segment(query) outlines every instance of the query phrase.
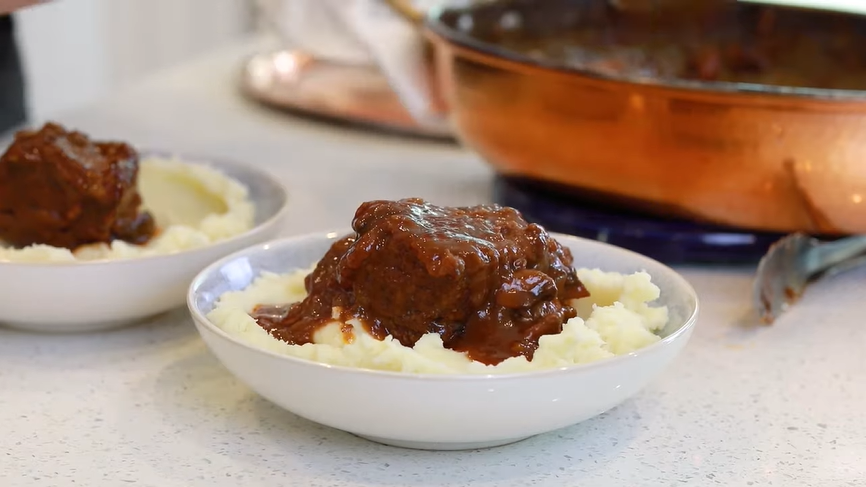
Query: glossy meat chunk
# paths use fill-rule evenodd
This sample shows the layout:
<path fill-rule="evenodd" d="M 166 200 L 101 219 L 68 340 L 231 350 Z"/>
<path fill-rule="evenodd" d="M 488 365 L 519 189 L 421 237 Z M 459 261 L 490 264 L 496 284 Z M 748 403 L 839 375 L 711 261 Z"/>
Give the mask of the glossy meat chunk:
<path fill-rule="evenodd" d="M 141 199 L 136 187 L 138 171 L 138 153 L 126 143 L 91 141 L 84 133 L 66 130 L 60 125 L 49 123 L 37 131 L 22 131 L 17 134 L 13 143 L 0 159 L 0 240 L 19 247 L 35 244 L 43 244 L 74 249 L 82 245 L 119 239 L 138 244 L 146 242 L 155 232 L 155 224 L 150 214 L 139 211 Z"/>
<path fill-rule="evenodd" d="M 471 358 L 491 365 L 521 355 L 531 358 L 542 335 L 560 333 L 564 322 L 576 314 L 569 301 L 589 295 L 572 268 L 572 255 L 540 227 L 526 222 L 516 210 L 495 205 L 458 208 L 439 207 L 418 199 L 366 202 L 357 210 L 353 223 L 356 234 L 337 242 L 307 280 L 308 298 L 278 314 L 272 306 L 256 314 L 258 321 L 276 337 L 293 344 L 309 343 L 316 329 L 332 320 L 334 306 L 342 315 L 342 319 L 359 318 L 374 336 L 381 338 L 390 335 L 406 346 L 413 346 L 421 336 L 431 332 L 440 335 L 446 347 L 468 353 Z"/>

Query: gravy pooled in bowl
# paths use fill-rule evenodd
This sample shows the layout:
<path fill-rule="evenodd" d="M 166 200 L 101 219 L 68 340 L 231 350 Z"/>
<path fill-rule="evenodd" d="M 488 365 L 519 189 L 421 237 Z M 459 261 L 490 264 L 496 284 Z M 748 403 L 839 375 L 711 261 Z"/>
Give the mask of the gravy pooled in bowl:
<path fill-rule="evenodd" d="M 635 351 L 660 339 L 656 333 L 668 323 L 668 308 L 650 306 L 661 294 L 645 271 L 627 275 L 586 268 L 574 269 L 572 253 L 539 226 L 527 222 L 516 210 L 495 205 L 460 208 L 439 207 L 418 199 L 364 202 L 353 219 L 353 234 L 335 241 L 312 271 L 301 270 L 281 275 L 265 272 L 244 290 L 223 293 L 207 316 L 218 327 L 248 343 L 267 350 L 334 365 L 414 373 L 506 373 L 539 370 L 590 362 Z"/>
<path fill-rule="evenodd" d="M 24 263 L 55 263 L 130 258 L 171 253 L 196 248 L 246 232 L 253 227 L 255 209 L 245 186 L 212 167 L 170 159 L 142 156 L 127 143 L 94 141 L 81 132 L 68 131 L 58 124 L 48 123 L 37 131 L 21 131 L 0 159 L 0 261 Z"/>
<path fill-rule="evenodd" d="M 309 296 L 300 303 L 285 307 L 262 307 L 253 312 L 257 321 L 276 338 L 298 346 L 312 342 L 313 332 L 333 320 L 332 309 L 340 309 L 340 321 L 357 318 L 373 336 L 382 339 L 390 335 L 406 347 L 412 347 L 426 333 L 437 333 L 447 348 L 465 353 L 474 360 L 493 365 L 519 354 L 531 359 L 542 335 L 561 333 L 563 323 L 577 315 L 569 302 L 589 295 L 572 268 L 573 257 L 540 226 L 527 223 L 515 209 L 493 206 L 458 208 L 439 207 L 417 199 L 400 200 L 366 202 L 357 210 L 353 223 L 356 234 L 336 242 L 305 281 Z"/>

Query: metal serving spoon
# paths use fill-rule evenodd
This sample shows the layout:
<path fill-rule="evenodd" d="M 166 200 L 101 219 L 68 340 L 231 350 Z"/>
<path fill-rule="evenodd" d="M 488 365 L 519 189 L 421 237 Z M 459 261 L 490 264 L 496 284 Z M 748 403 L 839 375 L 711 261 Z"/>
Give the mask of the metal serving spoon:
<path fill-rule="evenodd" d="M 866 235 L 849 237 L 826 243 L 803 234 L 791 234 L 774 244 L 760 262 L 753 287 L 753 303 L 762 322 L 770 324 L 801 296 L 810 282 L 818 278 L 837 274 L 866 264 Z"/>

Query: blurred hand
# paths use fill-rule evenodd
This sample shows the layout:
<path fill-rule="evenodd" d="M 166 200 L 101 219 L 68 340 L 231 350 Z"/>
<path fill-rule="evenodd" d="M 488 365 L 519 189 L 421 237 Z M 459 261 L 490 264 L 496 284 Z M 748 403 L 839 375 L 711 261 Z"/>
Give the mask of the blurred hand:
<path fill-rule="evenodd" d="M 8 14 L 25 7 L 41 3 L 47 0 L 0 0 L 0 14 Z"/>

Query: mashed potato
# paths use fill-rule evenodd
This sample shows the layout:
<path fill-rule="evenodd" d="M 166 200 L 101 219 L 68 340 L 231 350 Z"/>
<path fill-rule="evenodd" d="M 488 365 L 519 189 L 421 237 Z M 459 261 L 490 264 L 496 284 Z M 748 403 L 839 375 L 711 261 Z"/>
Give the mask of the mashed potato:
<path fill-rule="evenodd" d="M 304 276 L 310 271 L 301 271 L 283 275 L 265 273 L 245 290 L 223 294 L 207 318 L 229 334 L 260 348 L 282 354 L 334 365 L 398 372 L 437 374 L 497 374 L 540 370 L 587 363 L 631 352 L 660 340 L 656 332 L 663 328 L 669 319 L 667 307 L 652 307 L 648 304 L 657 299 L 661 292 L 646 272 L 625 275 L 593 269 L 579 269 L 578 276 L 593 296 L 577 301 L 578 317 L 568 320 L 561 334 L 542 336 L 532 362 L 523 357 L 511 358 L 495 366 L 486 365 L 469 359 L 464 353 L 446 349 L 438 334 L 426 334 L 412 348 L 404 346 L 390 337 L 380 341 L 372 336 L 355 320 L 348 322 L 354 326 L 354 339 L 350 344 L 344 340 L 339 323 L 335 322 L 320 329 L 314 336 L 314 344 L 290 345 L 274 338 L 261 328 L 249 314 L 256 305 L 280 304 L 300 301 L 305 297 Z"/>
<path fill-rule="evenodd" d="M 138 188 L 143 201 L 143 207 L 153 215 L 160 232 L 145 245 L 134 245 L 118 240 L 109 244 L 99 244 L 84 246 L 73 251 L 46 245 L 35 245 L 19 249 L 0 247 L 0 261 L 40 263 L 58 263 L 107 259 L 120 259 L 172 253 L 204 246 L 248 231 L 254 224 L 254 206 L 248 197 L 248 190 L 244 185 L 211 167 L 168 159 L 146 158 L 140 162 Z"/>

